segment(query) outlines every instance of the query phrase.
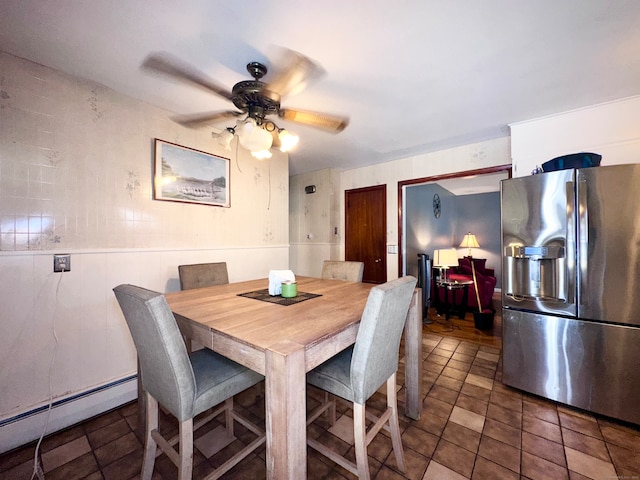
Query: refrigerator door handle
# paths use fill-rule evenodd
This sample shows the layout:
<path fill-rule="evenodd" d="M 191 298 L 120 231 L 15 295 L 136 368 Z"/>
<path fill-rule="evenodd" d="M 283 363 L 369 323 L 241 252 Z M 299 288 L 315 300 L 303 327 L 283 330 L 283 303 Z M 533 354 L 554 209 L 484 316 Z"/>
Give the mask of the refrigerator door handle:
<path fill-rule="evenodd" d="M 576 235 L 575 204 L 576 196 L 575 187 L 576 183 L 573 181 L 568 181 L 566 184 L 566 248 L 567 255 L 565 257 L 565 273 L 564 277 L 565 281 L 563 286 L 565 297 L 568 303 L 575 304 L 577 295 L 576 290 L 575 278 L 576 264 L 575 256 L 570 253 L 575 252 L 576 246 Z"/>
<path fill-rule="evenodd" d="M 578 221 L 577 230 L 578 240 L 576 248 L 577 254 L 577 262 L 576 269 L 578 270 L 580 281 L 577 282 L 576 287 L 578 309 L 580 310 L 582 286 L 583 280 L 586 276 L 588 265 L 589 227 L 589 220 L 587 204 L 587 180 L 583 177 L 577 181 L 577 223 Z"/>

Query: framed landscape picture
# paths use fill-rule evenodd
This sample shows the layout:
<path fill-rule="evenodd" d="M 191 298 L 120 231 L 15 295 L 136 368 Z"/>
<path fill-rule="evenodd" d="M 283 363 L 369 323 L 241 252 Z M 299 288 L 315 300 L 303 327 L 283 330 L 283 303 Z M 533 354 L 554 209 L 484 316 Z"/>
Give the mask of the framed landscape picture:
<path fill-rule="evenodd" d="M 155 138 L 154 187 L 154 199 L 159 200 L 192 203 L 226 207 L 230 207 L 229 190 L 229 177 L 230 163 L 229 159 L 161 140 Z"/>

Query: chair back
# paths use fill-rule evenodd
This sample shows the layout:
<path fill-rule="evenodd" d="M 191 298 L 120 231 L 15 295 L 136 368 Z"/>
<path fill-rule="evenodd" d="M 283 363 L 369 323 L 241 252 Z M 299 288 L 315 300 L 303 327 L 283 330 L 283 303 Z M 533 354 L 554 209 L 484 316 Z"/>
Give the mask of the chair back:
<path fill-rule="evenodd" d="M 195 379 L 192 366 L 183 340 L 172 312 L 163 294 L 135 286 L 122 284 L 113 289 L 131 333 L 138 354 L 142 386 L 151 395 L 181 421 L 192 417 L 195 395 Z"/>
<path fill-rule="evenodd" d="M 216 262 L 214 263 L 209 263 L 182 265 L 178 267 L 181 289 L 184 290 L 207 287 L 216 285 L 229 284 L 227 265 L 226 262 Z"/>
<path fill-rule="evenodd" d="M 326 279 L 335 279 L 353 282 L 362 282 L 364 267 L 364 263 L 355 261 L 335 261 L 325 260 L 322 269 L 321 278 Z"/>
<path fill-rule="evenodd" d="M 362 404 L 397 370 L 400 341 L 406 318 L 417 281 L 416 277 L 406 276 L 372 288 L 368 297 L 361 320 L 353 352 L 351 363 L 351 381 L 355 402 Z"/>

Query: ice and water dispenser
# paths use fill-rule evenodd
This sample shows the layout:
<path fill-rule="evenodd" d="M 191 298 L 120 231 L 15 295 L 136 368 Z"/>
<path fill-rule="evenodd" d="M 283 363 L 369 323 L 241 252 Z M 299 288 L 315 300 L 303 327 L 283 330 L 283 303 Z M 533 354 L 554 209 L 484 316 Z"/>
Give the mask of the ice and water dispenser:
<path fill-rule="evenodd" d="M 566 275 L 567 261 L 564 247 L 557 245 L 535 246 L 522 246 L 518 245 L 505 247 L 505 273 L 503 281 L 506 296 L 516 299 L 520 298 L 524 299 L 549 300 L 567 302 L 567 286 Z"/>

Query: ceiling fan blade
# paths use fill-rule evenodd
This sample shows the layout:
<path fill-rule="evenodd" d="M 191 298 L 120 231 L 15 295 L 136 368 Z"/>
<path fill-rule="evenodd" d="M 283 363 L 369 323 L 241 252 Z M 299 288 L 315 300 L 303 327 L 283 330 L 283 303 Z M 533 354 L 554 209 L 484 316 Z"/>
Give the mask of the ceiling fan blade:
<path fill-rule="evenodd" d="M 236 117 L 242 115 L 242 112 L 232 111 L 221 111 L 217 112 L 211 112 L 176 116 L 172 117 L 172 120 L 184 126 L 194 128 L 207 124 L 215 123 L 226 119 Z"/>
<path fill-rule="evenodd" d="M 348 117 L 336 116 L 323 113 L 281 108 L 278 115 L 283 119 L 289 121 L 307 125 L 329 131 L 333 133 L 338 133 L 345 129 L 349 121 Z"/>
<path fill-rule="evenodd" d="M 170 76 L 178 80 L 191 82 L 191 83 L 226 99 L 231 100 L 232 96 L 231 92 L 227 89 L 218 85 L 202 72 L 182 61 L 166 53 L 155 53 L 148 56 L 142 64 L 142 68 Z"/>
<path fill-rule="evenodd" d="M 268 84 L 266 89 L 279 94 L 281 98 L 286 95 L 299 93 L 312 81 L 316 80 L 324 75 L 325 71 L 319 65 L 309 58 L 297 52 L 280 47 L 278 50 L 277 60 L 273 63 Z"/>

